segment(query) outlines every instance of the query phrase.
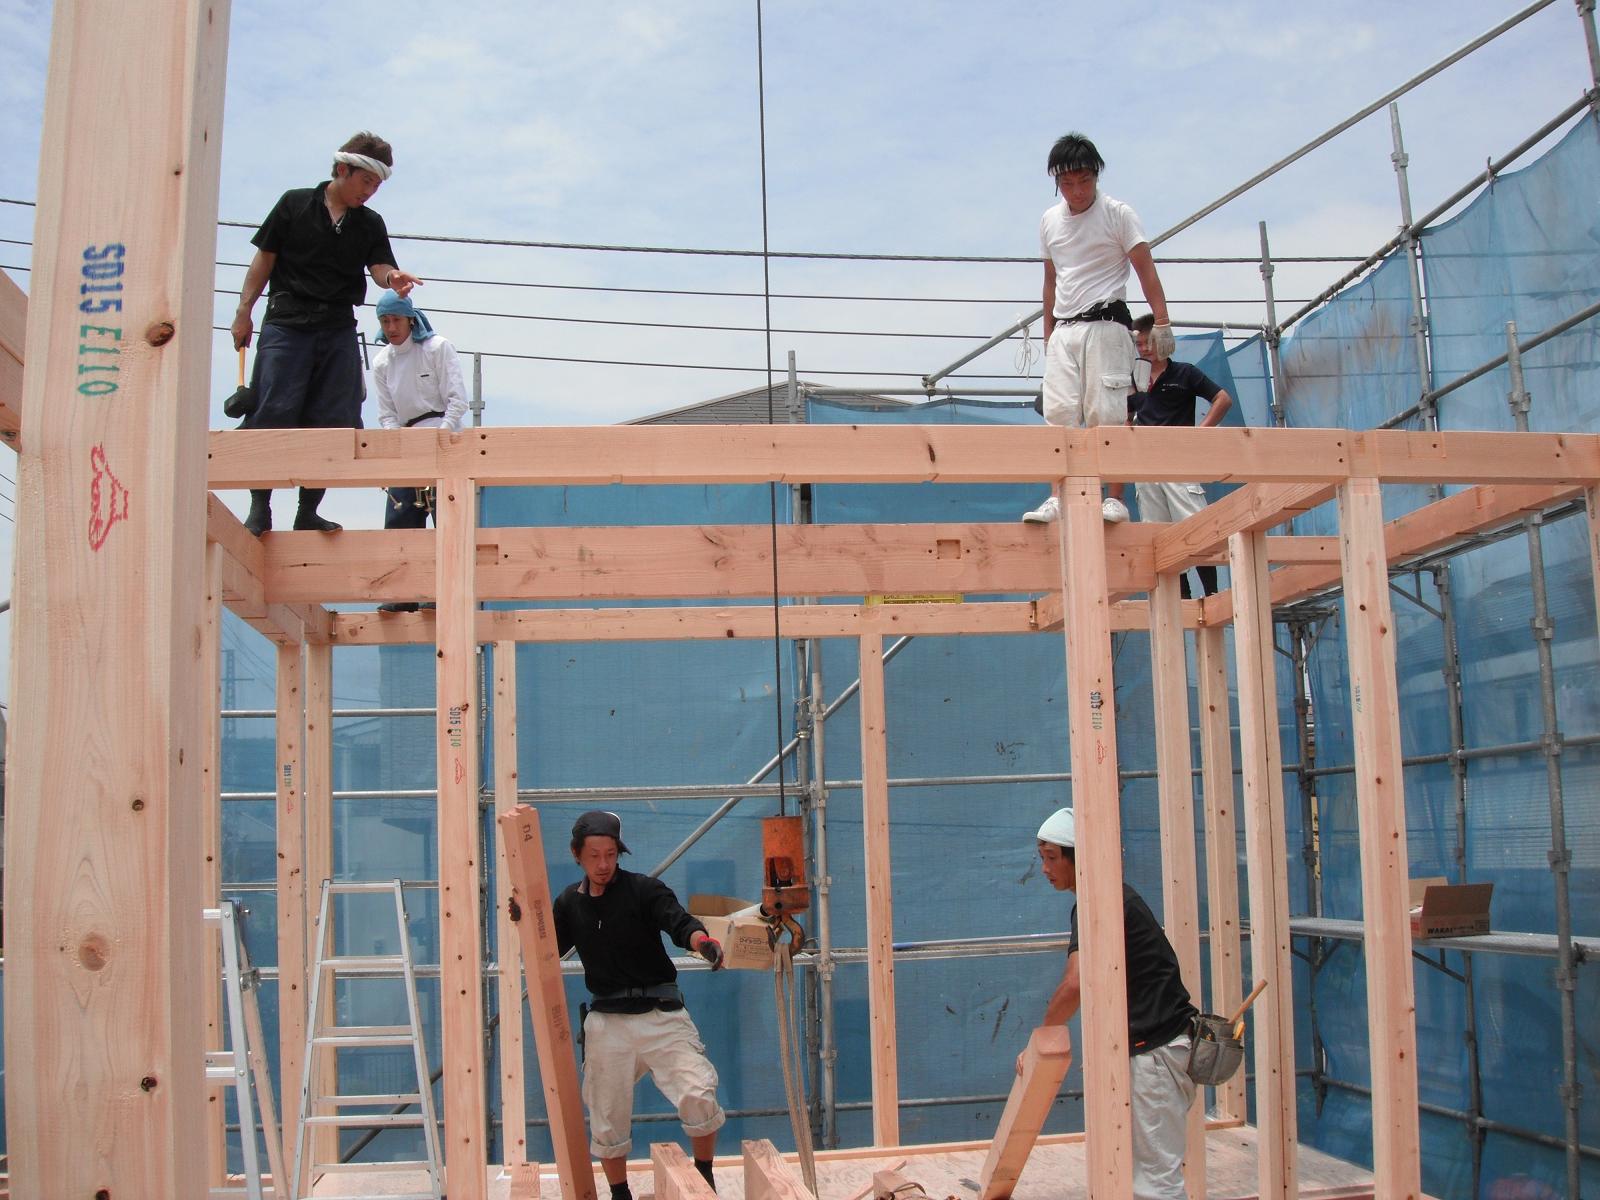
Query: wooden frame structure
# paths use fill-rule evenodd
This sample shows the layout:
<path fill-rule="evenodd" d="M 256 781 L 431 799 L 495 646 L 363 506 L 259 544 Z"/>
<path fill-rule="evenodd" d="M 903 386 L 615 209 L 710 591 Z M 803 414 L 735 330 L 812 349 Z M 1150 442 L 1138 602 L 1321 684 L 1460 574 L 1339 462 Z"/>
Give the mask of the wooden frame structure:
<path fill-rule="evenodd" d="M 1041 593 L 1034 602 L 915 606 L 793 605 L 778 614 L 782 636 L 859 638 L 868 803 L 873 1131 L 880 1144 L 898 1139 L 881 643 L 885 633 L 1064 633 L 1081 852 L 1097 864 L 1080 893 L 1084 940 L 1087 1154 L 1095 1196 L 1129 1195 L 1129 1120 L 1111 632 L 1150 627 L 1161 705 L 1179 706 L 1184 628 L 1197 630 L 1208 862 L 1225 864 L 1234 821 L 1222 626 L 1234 625 L 1256 969 L 1274 980 L 1258 1009 L 1255 1041 L 1261 1196 L 1294 1195 L 1294 1076 L 1282 792 L 1273 679 L 1271 605 L 1341 584 L 1348 595 L 1378 1194 L 1420 1192 L 1414 1023 L 1388 564 L 1600 487 L 1600 438 L 1592 435 L 1245 430 L 760 427 L 204 432 L 227 2 L 90 6 L 69 1 L 56 6 L 32 296 L 0 283 L 0 434 L 20 447 L 14 659 L 6 868 L 11 891 L 6 1028 L 9 1161 L 17 1194 L 202 1196 L 212 1173 L 196 1170 L 192 1134 L 208 1117 L 200 1064 L 208 1014 L 202 910 L 217 888 L 216 620 L 224 604 L 279 645 L 280 1052 L 287 1069 L 304 1045 L 307 890 L 329 868 L 331 646 L 415 641 L 437 644 L 445 1143 L 452 1197 L 482 1197 L 486 1165 L 479 931 L 475 646 L 490 641 L 771 637 L 771 613 L 719 602 L 771 593 L 768 529 L 480 529 L 476 488 L 525 484 L 824 482 L 1055 482 L 1065 514 L 1054 532 L 1011 525 L 819 526 L 779 530 L 777 588 L 784 596 L 849 597 L 874 592 Z M 439 486 L 438 532 L 275 533 L 258 542 L 206 491 L 292 484 L 315 487 Z M 1166 908 L 1191 989 L 1199 993 L 1194 848 L 1184 837 L 1186 746 L 1161 748 Z M 1098 504 L 1103 480 L 1233 480 L 1242 489 L 1182 524 L 1103 527 Z M 1237 897 L 1222 871 L 1209 871 L 1218 1003 L 1239 996 Z M 703 608 L 479 612 L 482 599 L 702 597 Z M 1379 491 L 1384 482 L 1470 483 L 1470 489 L 1384 525 Z M 1175 572 L 1227 554 L 1235 590 L 1197 603 L 1176 600 Z M 1288 516 L 1331 498 L 1339 504 L 1338 539 L 1269 536 Z M 436 615 L 329 614 L 325 601 L 436 599 Z M 1242 1119 L 1243 1089 L 1223 1089 L 1223 1111 Z M 134 110 L 154 79 L 166 90 Z"/>

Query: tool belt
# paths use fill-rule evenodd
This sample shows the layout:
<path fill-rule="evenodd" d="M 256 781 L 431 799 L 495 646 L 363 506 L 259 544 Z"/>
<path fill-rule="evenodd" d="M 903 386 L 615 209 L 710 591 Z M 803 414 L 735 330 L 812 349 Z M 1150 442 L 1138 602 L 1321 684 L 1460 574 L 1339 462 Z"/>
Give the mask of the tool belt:
<path fill-rule="evenodd" d="M 1100 302 L 1070 317 L 1058 319 L 1057 324 L 1067 324 L 1101 322 L 1115 322 L 1131 330 L 1133 322 L 1131 313 L 1124 301 L 1120 299 Z"/>
<path fill-rule="evenodd" d="M 1233 1037 L 1231 1024 L 1227 1018 L 1211 1014 L 1200 1014 L 1195 1018 L 1188 1058 L 1185 1067 L 1186 1073 L 1197 1085 L 1216 1086 L 1225 1082 L 1235 1074 L 1242 1062 L 1243 1046 L 1241 1041 Z"/>
<path fill-rule="evenodd" d="M 442 418 L 446 415 L 444 411 L 431 411 L 419 415 L 409 420 L 404 423 L 404 428 L 411 428 L 417 425 L 421 422 L 433 418 Z"/>
<path fill-rule="evenodd" d="M 630 988 L 602 993 L 592 993 L 592 1010 L 598 1012 L 625 1012 L 637 1001 L 650 1001 L 661 1011 L 674 1011 L 684 1007 L 682 992 L 676 983 L 666 983 L 639 988 Z"/>

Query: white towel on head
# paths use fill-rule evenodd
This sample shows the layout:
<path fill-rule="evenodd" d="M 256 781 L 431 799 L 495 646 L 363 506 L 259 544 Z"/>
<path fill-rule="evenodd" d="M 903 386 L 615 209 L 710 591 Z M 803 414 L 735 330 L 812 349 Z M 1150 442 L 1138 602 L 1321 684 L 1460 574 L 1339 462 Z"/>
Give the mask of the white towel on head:
<path fill-rule="evenodd" d="M 388 180 L 392 172 L 391 167 L 371 157 L 341 150 L 335 152 L 334 157 L 335 161 L 370 171 L 382 181 Z"/>

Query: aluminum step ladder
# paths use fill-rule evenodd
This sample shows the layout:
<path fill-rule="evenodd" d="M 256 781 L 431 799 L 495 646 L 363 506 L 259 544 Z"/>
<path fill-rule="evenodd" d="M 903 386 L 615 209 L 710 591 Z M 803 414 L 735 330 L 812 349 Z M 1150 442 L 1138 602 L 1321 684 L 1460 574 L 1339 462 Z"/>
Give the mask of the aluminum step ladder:
<path fill-rule="evenodd" d="M 391 1200 L 442 1200 L 441 1158 L 429 1070 L 423 1039 L 402 883 L 396 879 L 382 882 L 336 882 L 324 879 L 316 929 L 316 958 L 310 983 L 308 1034 L 301 1091 L 301 1114 L 296 1136 L 294 1179 L 296 1190 L 304 1179 L 315 1183 L 319 1175 L 388 1172 L 426 1172 L 428 1190 L 383 1194 Z M 410 1047 L 415 1071 L 416 1090 L 381 1094 L 320 1093 L 317 1082 L 324 1076 L 317 1068 L 341 1049 L 358 1047 Z M 335 951 L 332 923 L 334 896 L 392 895 L 399 953 L 391 955 L 339 955 Z M 334 996 L 338 979 L 397 976 L 403 981 L 408 1025 L 339 1025 L 335 1005 L 331 1024 L 321 1025 L 324 994 Z M 380 1130 L 398 1128 L 421 1129 L 426 1155 L 424 1159 L 315 1162 L 315 1130 L 320 1127 Z M 316 1191 L 317 1200 L 340 1195 L 336 1192 Z M 351 1198 L 371 1196 L 371 1191 L 350 1193 Z"/>
<path fill-rule="evenodd" d="M 260 977 L 251 962 L 242 937 L 241 920 L 237 904 L 229 899 L 217 908 L 203 909 L 204 920 L 220 928 L 224 973 L 223 980 L 230 1049 L 206 1052 L 205 1067 L 207 1085 L 234 1087 L 236 1094 L 244 1172 L 243 1187 L 213 1187 L 208 1194 L 213 1198 L 246 1197 L 250 1200 L 264 1200 L 269 1194 L 280 1200 L 287 1195 L 272 1086 L 265 1058 L 258 997 Z M 260 1108 L 260 1121 L 273 1186 L 264 1187 L 256 1138 L 256 1103 Z"/>

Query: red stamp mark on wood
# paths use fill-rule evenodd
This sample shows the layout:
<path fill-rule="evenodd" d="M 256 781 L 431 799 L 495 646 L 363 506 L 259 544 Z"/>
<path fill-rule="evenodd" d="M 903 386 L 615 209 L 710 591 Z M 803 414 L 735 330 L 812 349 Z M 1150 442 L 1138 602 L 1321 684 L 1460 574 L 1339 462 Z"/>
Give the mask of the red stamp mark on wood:
<path fill-rule="evenodd" d="M 91 450 L 90 458 L 92 471 L 91 488 L 91 511 L 88 530 L 88 538 L 91 549 L 97 552 L 103 547 L 113 526 L 128 516 L 130 494 L 110 469 L 102 446 L 97 444 Z"/>

